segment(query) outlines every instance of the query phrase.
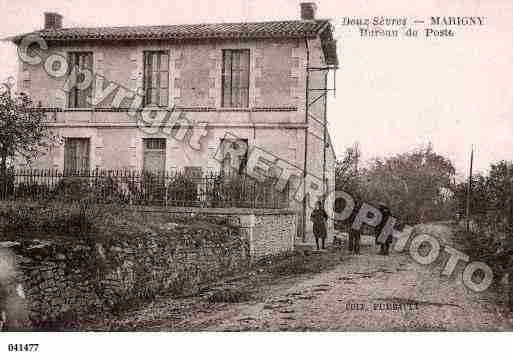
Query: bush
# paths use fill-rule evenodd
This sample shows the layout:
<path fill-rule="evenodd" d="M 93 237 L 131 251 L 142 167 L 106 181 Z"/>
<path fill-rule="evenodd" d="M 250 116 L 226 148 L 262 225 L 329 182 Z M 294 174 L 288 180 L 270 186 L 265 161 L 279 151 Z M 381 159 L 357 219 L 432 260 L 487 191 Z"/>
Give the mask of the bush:
<path fill-rule="evenodd" d="M 197 184 L 193 178 L 188 177 L 184 175 L 178 175 L 168 183 L 167 195 L 168 201 L 171 204 L 181 206 L 196 206 L 198 202 Z"/>
<path fill-rule="evenodd" d="M 274 185 L 273 180 L 269 180 L 262 183 L 244 175 L 240 175 L 226 177 L 220 176 L 214 179 L 212 187 L 208 189 L 209 195 L 213 207 L 234 207 L 249 208 L 262 206 L 266 207 L 275 205 L 276 201 L 284 202 L 286 193 L 281 193 L 277 191 Z"/>
<path fill-rule="evenodd" d="M 0 231 L 4 237 L 14 239 L 47 236 L 64 236 L 69 235 L 82 240 L 88 240 L 94 237 L 94 221 L 100 214 L 99 209 L 83 202 L 70 205 L 55 205 L 43 207 L 33 206 L 25 204 L 19 204 L 13 205 L 0 209 Z"/>
<path fill-rule="evenodd" d="M 14 192 L 14 177 L 12 174 L 12 172 L 8 171 L 4 177 L 1 173 L 0 176 L 0 199 L 5 199 L 10 197 Z"/>
<path fill-rule="evenodd" d="M 76 177 L 67 177 L 60 180 L 52 191 L 49 191 L 50 195 L 40 197 L 45 198 L 51 201 L 70 203 L 111 204 L 121 204 L 130 202 L 130 194 L 121 189 L 120 182 L 110 177 L 96 177 L 92 178 Z"/>
<path fill-rule="evenodd" d="M 509 264 L 513 255 L 513 247 L 507 244 L 506 245 L 502 244 L 494 236 L 488 236 L 482 232 L 480 233 L 468 232 L 461 230 L 455 233 L 455 238 L 462 247 L 462 251 L 468 255 L 472 261 L 480 261 L 485 263 L 490 266 L 496 278 L 501 278 L 508 270 Z"/>
<path fill-rule="evenodd" d="M 34 182 L 22 182 L 16 186 L 15 191 L 16 198 L 33 198 L 35 199 L 43 197 L 44 198 L 48 196 L 51 192 L 50 188 L 47 184 Z"/>
<path fill-rule="evenodd" d="M 230 178 L 225 181 L 222 186 L 222 191 L 221 191 L 224 201 L 228 206 L 243 207 L 246 205 L 244 195 L 247 189 L 247 183 L 239 178 L 235 177 L 234 178 Z"/>
<path fill-rule="evenodd" d="M 91 193 L 91 188 L 89 179 L 81 177 L 67 177 L 60 180 L 57 184 L 55 188 L 53 189 L 51 199 L 64 202 L 73 202 L 81 200 L 86 195 Z"/>

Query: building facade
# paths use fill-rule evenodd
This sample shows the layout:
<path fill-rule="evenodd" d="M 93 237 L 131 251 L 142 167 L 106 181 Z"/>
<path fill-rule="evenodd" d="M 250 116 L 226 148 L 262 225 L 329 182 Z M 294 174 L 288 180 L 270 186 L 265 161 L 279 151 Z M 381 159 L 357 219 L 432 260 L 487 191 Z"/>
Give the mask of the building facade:
<path fill-rule="evenodd" d="M 338 65 L 335 42 L 330 21 L 315 19 L 315 3 L 302 3 L 300 20 L 241 23 L 95 28 L 63 28 L 61 15 L 54 13 L 45 13 L 45 28 L 34 33 L 12 37 L 20 53 L 18 90 L 28 93 L 40 111 L 46 112 L 48 124 L 63 139 L 63 143 L 29 165 L 35 168 L 50 168 L 67 171 L 106 169 L 192 172 L 196 174 L 216 173 L 227 169 L 244 171 L 253 148 L 257 148 L 275 156 L 276 161 L 292 166 L 297 189 L 309 193 L 311 187 L 317 190 L 326 190 L 334 188 L 334 171 L 335 157 L 326 123 L 326 91 L 329 71 Z M 305 206 L 298 194 L 299 201 L 291 205 L 301 211 Z M 307 204 L 306 231 L 310 233 L 309 208 Z M 219 152 L 232 154 L 227 164 L 225 156 L 219 157 Z"/>

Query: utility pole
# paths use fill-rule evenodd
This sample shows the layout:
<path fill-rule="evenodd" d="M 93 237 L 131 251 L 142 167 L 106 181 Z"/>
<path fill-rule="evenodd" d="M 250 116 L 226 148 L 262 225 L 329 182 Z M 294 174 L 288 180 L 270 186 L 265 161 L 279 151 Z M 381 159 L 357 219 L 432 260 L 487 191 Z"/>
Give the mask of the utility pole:
<path fill-rule="evenodd" d="M 359 148 L 359 142 L 355 142 L 354 146 L 355 156 L 355 172 L 356 176 L 358 174 L 359 164 L 360 151 Z"/>
<path fill-rule="evenodd" d="M 472 193 L 472 182 L 473 162 L 473 155 L 474 151 L 472 145 L 470 160 L 470 166 L 468 182 L 467 190 L 466 209 L 466 229 L 468 233 L 470 230 L 470 204 Z"/>
<path fill-rule="evenodd" d="M 359 142 L 355 142 L 354 147 L 354 154 L 355 158 L 354 167 L 354 172 L 356 184 L 356 186 L 355 190 L 356 190 L 358 194 L 360 189 L 359 176 L 359 161 L 360 155 Z"/>
<path fill-rule="evenodd" d="M 513 164 L 510 162 L 506 162 L 506 186 L 507 188 L 505 192 L 507 197 L 506 202 L 507 200 L 507 212 L 508 210 L 507 219 L 507 233 L 511 236 L 513 229 L 513 197 L 512 184 L 513 186 L 511 172 L 513 168 Z"/>

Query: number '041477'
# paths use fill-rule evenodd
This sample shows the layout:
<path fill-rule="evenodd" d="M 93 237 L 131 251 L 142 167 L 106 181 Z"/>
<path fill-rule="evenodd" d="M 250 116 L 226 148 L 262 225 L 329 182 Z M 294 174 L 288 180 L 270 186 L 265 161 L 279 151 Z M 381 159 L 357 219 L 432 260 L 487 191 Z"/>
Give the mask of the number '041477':
<path fill-rule="evenodd" d="M 8 351 L 11 352 L 34 352 L 38 351 L 39 347 L 39 344 L 8 344 Z"/>

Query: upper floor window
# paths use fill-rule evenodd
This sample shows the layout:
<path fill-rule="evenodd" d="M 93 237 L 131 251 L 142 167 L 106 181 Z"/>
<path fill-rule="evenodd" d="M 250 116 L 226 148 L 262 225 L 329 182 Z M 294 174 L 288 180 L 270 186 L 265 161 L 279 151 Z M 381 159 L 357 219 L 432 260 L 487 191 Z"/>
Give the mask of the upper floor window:
<path fill-rule="evenodd" d="M 69 63 L 71 71 L 75 71 L 77 77 L 75 83 L 76 85 L 69 90 L 68 107 L 71 108 L 87 108 L 92 106 L 87 99 L 91 96 L 92 91 L 92 87 L 91 85 L 84 89 L 80 84 L 84 83 L 84 77 L 86 76 L 81 70 L 86 70 L 93 71 L 93 52 L 70 52 L 68 55 Z"/>
<path fill-rule="evenodd" d="M 144 78 L 143 82 L 144 86 L 144 106 L 151 106 L 168 107 L 169 88 L 169 56 L 167 51 L 146 51 L 144 54 Z"/>
<path fill-rule="evenodd" d="M 239 107 L 243 108 L 249 106 L 249 69 L 250 63 L 249 50 L 223 50 L 222 85 L 222 107 Z"/>

